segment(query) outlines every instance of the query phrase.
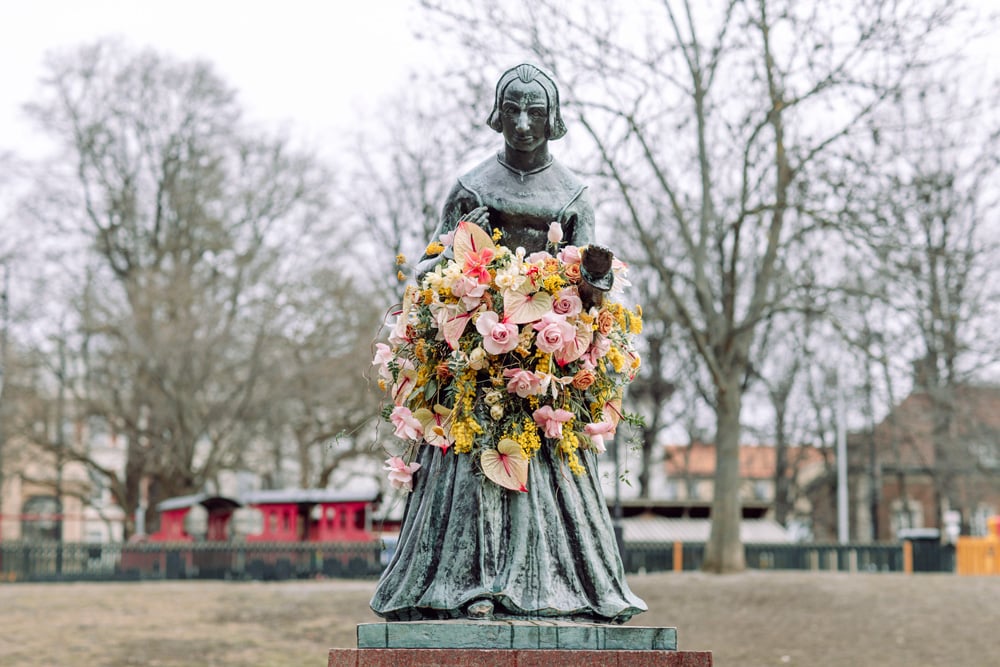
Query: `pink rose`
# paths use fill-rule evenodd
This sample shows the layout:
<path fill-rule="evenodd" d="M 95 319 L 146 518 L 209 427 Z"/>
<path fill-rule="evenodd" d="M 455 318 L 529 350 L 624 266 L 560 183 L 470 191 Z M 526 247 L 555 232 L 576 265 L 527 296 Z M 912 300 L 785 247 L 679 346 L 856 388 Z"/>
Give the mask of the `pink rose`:
<path fill-rule="evenodd" d="M 548 252 L 544 251 L 536 251 L 527 256 L 525 260 L 528 264 L 542 264 L 548 259 L 553 258 Z"/>
<path fill-rule="evenodd" d="M 553 221 L 550 225 L 547 234 L 547 239 L 550 244 L 557 245 L 563 240 L 563 230 L 561 224 L 557 221 Z"/>
<path fill-rule="evenodd" d="M 535 373 L 522 369 L 504 369 L 504 377 L 509 378 L 507 389 L 508 393 L 515 394 L 522 398 L 526 398 L 532 395 L 540 394 L 544 389 L 542 381 Z"/>
<path fill-rule="evenodd" d="M 567 322 L 565 316 L 549 312 L 532 326 L 537 331 L 536 344 L 539 349 L 547 353 L 553 353 L 562 348 L 575 339 L 575 327 Z"/>
<path fill-rule="evenodd" d="M 451 287 L 451 291 L 454 296 L 460 298 L 466 310 L 474 310 L 481 302 L 484 294 L 489 286 L 488 283 L 481 283 L 472 277 L 463 275 L 456 280 Z"/>
<path fill-rule="evenodd" d="M 517 346 L 519 341 L 518 337 L 519 331 L 516 324 L 507 323 L 505 319 L 501 321 L 498 314 L 492 310 L 481 313 L 476 323 L 476 328 L 483 338 L 483 347 L 488 354 L 495 355 L 503 354 L 514 350 Z"/>
<path fill-rule="evenodd" d="M 563 248 L 558 254 L 558 259 L 564 264 L 573 265 L 577 265 L 581 264 L 582 260 L 581 254 L 579 248 L 575 246 L 570 245 Z"/>
<path fill-rule="evenodd" d="M 552 309 L 554 313 L 568 317 L 572 317 L 582 312 L 582 301 L 578 293 L 578 289 L 574 287 L 568 287 L 559 291 L 553 302 Z"/>

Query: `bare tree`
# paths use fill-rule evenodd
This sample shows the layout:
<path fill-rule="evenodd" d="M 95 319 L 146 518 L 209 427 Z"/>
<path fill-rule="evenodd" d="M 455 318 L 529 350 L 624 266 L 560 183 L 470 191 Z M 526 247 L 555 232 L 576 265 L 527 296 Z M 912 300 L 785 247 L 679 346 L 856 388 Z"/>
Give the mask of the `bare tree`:
<path fill-rule="evenodd" d="M 974 468 L 981 453 L 971 450 L 969 383 L 982 382 L 997 363 L 1000 343 L 994 324 L 1000 314 L 998 218 L 1000 195 L 994 186 L 1000 162 L 1000 120 L 995 111 L 1000 88 L 977 95 L 963 94 L 960 85 L 933 82 L 900 99 L 887 116 L 894 123 L 882 122 L 877 142 L 857 167 L 866 174 L 871 188 L 868 208 L 859 210 L 860 236 L 867 251 L 867 284 L 887 313 L 886 324 L 873 332 L 895 348 L 898 361 L 909 360 L 915 392 L 927 394 L 932 422 L 932 450 L 926 465 L 933 474 L 938 526 L 943 525 L 941 513 L 949 507 L 961 507 L 955 476 Z M 873 161 L 883 165 L 877 172 L 867 168 Z"/>
<path fill-rule="evenodd" d="M 743 397 L 754 361 L 751 357 L 761 322 L 784 309 L 803 307 L 796 299 L 808 254 L 800 250 L 832 225 L 829 191 L 816 185 L 815 174 L 854 138 L 850 134 L 904 84 L 911 72 L 936 55 L 931 37 L 950 16 L 947 10 L 920 2 L 861 1 L 840 5 L 769 0 L 719 2 L 696 7 L 686 2 L 641 3 L 623 15 L 608 3 L 572 4 L 542 1 L 508 10 L 489 3 L 428 1 L 447 37 L 461 35 L 476 66 L 498 67 L 496 57 L 526 53 L 554 72 L 566 88 L 574 118 L 593 142 L 593 170 L 604 177 L 627 231 L 643 248 L 643 260 L 663 283 L 664 313 L 681 327 L 711 379 L 718 453 L 712 528 L 703 567 L 715 573 L 743 569 L 744 555 L 739 536 L 740 516 L 738 451 Z"/>
<path fill-rule="evenodd" d="M 336 467 L 349 460 L 377 455 L 373 449 L 361 443 L 370 440 L 372 426 L 378 414 L 379 400 L 377 388 L 366 386 L 364 378 L 370 368 L 371 340 L 383 310 L 378 304 L 380 293 L 372 289 L 363 289 L 331 268 L 321 268 L 294 286 L 278 317 L 283 320 L 271 345 L 276 352 L 269 358 L 266 372 L 269 400 L 263 414 L 262 437 L 271 444 L 275 459 L 271 471 L 280 470 L 287 443 L 291 447 L 298 474 L 297 484 L 303 488 L 326 488 Z"/>
<path fill-rule="evenodd" d="M 385 101 L 372 127 L 362 128 L 357 139 L 357 165 L 342 185 L 340 198 L 356 235 L 358 252 L 376 258 L 364 265 L 366 277 L 395 298 L 402 291 L 397 272 L 401 271 L 405 280 L 414 260 L 419 259 L 437 226 L 445 198 L 459 174 L 460 165 L 485 154 L 490 132 L 484 132 L 487 112 L 468 103 L 468 99 L 482 99 L 469 91 L 481 88 L 481 82 L 436 72 L 434 77 L 415 73 L 407 87 Z M 396 265 L 399 257 L 407 259 L 404 265 Z"/>
<path fill-rule="evenodd" d="M 34 211 L 51 230 L 79 233 L 91 258 L 74 275 L 76 332 L 64 343 L 75 352 L 73 387 L 85 414 L 101 417 L 127 440 L 125 473 L 107 468 L 81 448 L 71 454 L 110 480 L 112 491 L 130 519 L 140 503 L 141 484 L 148 480 L 152 506 L 156 499 L 195 491 L 222 469 L 235 466 L 265 398 L 263 377 L 282 299 L 282 283 L 272 280 L 285 252 L 325 210 L 326 175 L 312 158 L 294 150 L 286 139 L 263 137 L 242 124 L 235 94 L 205 63 L 176 62 L 151 51 L 135 52 L 116 42 L 103 42 L 50 56 L 42 95 L 27 108 L 43 129 L 62 144 L 65 154 L 41 184 Z"/>

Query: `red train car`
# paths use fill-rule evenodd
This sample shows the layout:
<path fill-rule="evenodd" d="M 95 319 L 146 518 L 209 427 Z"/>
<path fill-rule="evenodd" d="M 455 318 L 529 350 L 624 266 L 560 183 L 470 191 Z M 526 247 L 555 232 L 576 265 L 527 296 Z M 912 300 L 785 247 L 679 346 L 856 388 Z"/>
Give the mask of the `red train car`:
<path fill-rule="evenodd" d="M 339 491 L 319 489 L 250 491 L 237 497 L 198 494 L 168 499 L 158 504 L 159 528 L 142 542 L 127 546 L 122 552 L 121 569 L 132 576 L 163 578 L 234 578 L 279 579 L 314 576 L 369 576 L 377 574 L 383 564 L 383 545 L 373 528 L 374 523 L 380 531 L 388 527 L 377 516 L 380 498 L 377 489 Z"/>
<path fill-rule="evenodd" d="M 376 539 L 372 529 L 375 513 L 378 509 L 379 495 L 377 491 L 359 492 L 318 489 L 291 489 L 248 492 L 236 498 L 199 494 L 168 499 L 159 504 L 160 522 L 159 530 L 149 536 L 149 540 L 155 542 L 189 542 L 199 539 L 209 542 L 219 542 L 242 538 L 247 542 L 294 543 L 303 542 L 362 542 Z"/>

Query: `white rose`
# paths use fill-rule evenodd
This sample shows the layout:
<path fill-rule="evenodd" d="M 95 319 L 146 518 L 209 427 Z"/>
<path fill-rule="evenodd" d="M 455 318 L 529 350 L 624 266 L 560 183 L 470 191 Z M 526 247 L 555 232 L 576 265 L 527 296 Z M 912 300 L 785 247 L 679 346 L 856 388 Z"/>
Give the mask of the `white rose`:
<path fill-rule="evenodd" d="M 469 353 L 468 363 L 469 367 L 475 370 L 483 370 L 488 364 L 488 357 L 486 351 L 481 347 L 476 347 Z"/>

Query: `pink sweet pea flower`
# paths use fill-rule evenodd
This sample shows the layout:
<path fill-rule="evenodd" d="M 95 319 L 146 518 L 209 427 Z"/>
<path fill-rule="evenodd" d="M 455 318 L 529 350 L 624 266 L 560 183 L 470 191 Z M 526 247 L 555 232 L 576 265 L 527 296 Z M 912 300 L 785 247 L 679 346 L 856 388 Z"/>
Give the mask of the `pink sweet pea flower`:
<path fill-rule="evenodd" d="M 454 238 L 457 230 L 453 230 L 447 233 L 439 235 L 439 241 L 445 246 L 452 246 L 454 242 Z"/>
<path fill-rule="evenodd" d="M 402 406 L 396 406 L 392 411 L 390 415 L 390 420 L 395 426 L 395 435 L 404 440 L 417 440 L 423 437 L 423 431 L 421 423 L 415 418 L 409 408 Z"/>
<path fill-rule="evenodd" d="M 562 425 L 573 418 L 573 413 L 569 411 L 561 409 L 554 410 L 551 406 L 547 405 L 535 410 L 532 416 L 534 420 L 543 430 L 546 437 L 550 438 L 557 439 L 562 437 Z"/>
<path fill-rule="evenodd" d="M 536 346 L 545 353 L 553 353 L 559 350 L 575 339 L 576 331 L 574 326 L 568 323 L 565 316 L 550 312 L 545 314 L 533 327 L 538 333 L 536 337 Z"/>
<path fill-rule="evenodd" d="M 522 398 L 543 393 L 545 389 L 541 378 L 533 372 L 522 369 L 504 369 L 504 377 L 510 378 L 506 388 L 509 393 L 516 394 Z"/>
<path fill-rule="evenodd" d="M 596 366 L 598 360 L 607 355 L 610 350 L 611 342 L 608 338 L 597 333 L 590 347 L 584 355 L 580 358 L 592 366 Z"/>
<path fill-rule="evenodd" d="M 392 487 L 396 489 L 401 489 L 405 491 L 412 491 L 412 481 L 413 473 L 417 471 L 422 465 L 415 462 L 407 465 L 401 457 L 393 456 L 385 461 L 386 464 L 383 469 L 389 472 L 388 478 Z"/>
<path fill-rule="evenodd" d="M 392 379 L 392 374 L 388 367 L 389 362 L 393 360 L 393 354 L 391 348 L 384 343 L 376 343 L 376 352 L 371 365 L 379 366 L 379 376 L 387 380 Z"/>
<path fill-rule="evenodd" d="M 486 352 L 492 355 L 504 354 L 513 350 L 519 345 L 519 331 L 517 325 L 509 323 L 505 319 L 501 320 L 496 312 L 487 311 L 481 313 L 476 323 L 476 328 L 483 338 L 482 345 Z"/>
<path fill-rule="evenodd" d="M 589 436 L 592 444 L 599 454 L 606 452 L 605 439 L 613 435 L 616 429 L 616 424 L 609 422 L 603 421 L 601 422 L 587 424 L 584 428 L 585 434 Z"/>

